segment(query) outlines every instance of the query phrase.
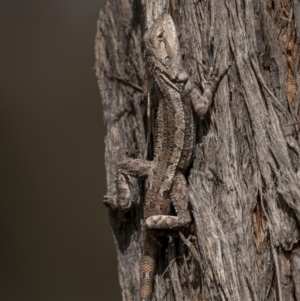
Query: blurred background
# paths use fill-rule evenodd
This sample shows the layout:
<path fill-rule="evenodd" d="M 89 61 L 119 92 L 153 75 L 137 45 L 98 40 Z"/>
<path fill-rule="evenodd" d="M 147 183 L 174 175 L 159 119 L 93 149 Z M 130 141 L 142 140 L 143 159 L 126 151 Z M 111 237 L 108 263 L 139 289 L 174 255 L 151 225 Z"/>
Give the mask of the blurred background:
<path fill-rule="evenodd" d="M 119 285 L 117 275 L 117 261 L 106 208 L 102 204 L 102 198 L 105 193 L 104 144 L 105 126 L 103 122 L 101 101 L 93 68 L 94 64 L 94 40 L 100 8 L 104 6 L 106 1 L 96 0 L 81 1 L 77 0 L 0 0 L 0 162 L 0 301 L 7 301 L 92 301 L 121 300 Z"/>

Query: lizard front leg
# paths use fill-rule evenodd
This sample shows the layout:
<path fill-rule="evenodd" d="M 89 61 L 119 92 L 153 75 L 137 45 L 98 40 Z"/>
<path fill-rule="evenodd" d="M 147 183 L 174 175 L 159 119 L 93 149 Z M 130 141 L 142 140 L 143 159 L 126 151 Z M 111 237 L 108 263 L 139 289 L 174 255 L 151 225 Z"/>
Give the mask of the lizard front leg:
<path fill-rule="evenodd" d="M 104 204 L 109 207 L 115 210 L 118 209 L 123 211 L 127 211 L 130 207 L 131 203 L 131 198 L 129 180 L 128 176 L 132 176 L 138 178 L 142 178 L 147 179 L 148 175 L 151 168 L 151 162 L 143 159 L 127 159 L 122 162 L 118 164 L 116 177 L 117 195 L 115 196 L 104 196 Z"/>
<path fill-rule="evenodd" d="M 165 215 L 155 215 L 148 218 L 145 222 L 146 229 L 151 232 L 153 231 L 164 234 L 164 232 L 175 232 L 183 228 L 188 227 L 191 221 L 191 217 L 188 208 L 188 191 L 186 179 L 182 173 L 177 172 L 174 178 L 172 187 L 170 193 L 170 198 L 175 210 L 177 216 Z"/>
<path fill-rule="evenodd" d="M 224 67 L 220 72 L 218 68 L 209 68 L 208 74 L 204 71 L 205 67 L 201 66 L 201 77 L 202 81 L 203 93 L 201 94 L 198 88 L 192 86 L 190 80 L 186 85 L 185 89 L 188 97 L 190 98 L 195 112 L 200 118 L 204 118 L 204 117 L 208 110 L 212 102 L 214 92 L 215 92 L 220 81 L 228 70 L 228 67 Z"/>

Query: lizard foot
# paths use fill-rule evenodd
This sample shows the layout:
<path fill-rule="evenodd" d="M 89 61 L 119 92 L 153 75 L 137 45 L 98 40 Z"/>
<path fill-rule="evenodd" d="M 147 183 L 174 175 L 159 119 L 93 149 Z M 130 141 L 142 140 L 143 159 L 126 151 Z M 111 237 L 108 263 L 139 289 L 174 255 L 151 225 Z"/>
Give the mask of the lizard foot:
<path fill-rule="evenodd" d="M 116 197 L 107 195 L 106 194 L 103 198 L 103 203 L 106 207 L 114 209 L 118 208 L 117 207 Z"/>
<path fill-rule="evenodd" d="M 188 226 L 190 224 L 190 220 L 186 220 L 180 219 L 176 216 L 162 215 L 155 215 L 157 216 L 153 216 L 149 217 L 145 222 L 147 230 L 168 230 L 175 231 Z"/>
<path fill-rule="evenodd" d="M 220 67 L 220 65 L 216 65 L 213 67 L 207 68 L 200 64 L 201 68 L 200 69 L 200 73 L 202 84 L 203 89 L 210 88 L 212 92 L 213 91 L 216 90 L 217 87 L 219 83 L 224 76 L 227 72 L 230 66 L 224 66 Z"/>
<path fill-rule="evenodd" d="M 120 210 L 126 212 L 130 208 L 131 202 L 126 198 L 118 198 L 118 199 L 114 196 L 105 195 L 104 198 L 103 202 L 105 206 L 114 210 Z"/>

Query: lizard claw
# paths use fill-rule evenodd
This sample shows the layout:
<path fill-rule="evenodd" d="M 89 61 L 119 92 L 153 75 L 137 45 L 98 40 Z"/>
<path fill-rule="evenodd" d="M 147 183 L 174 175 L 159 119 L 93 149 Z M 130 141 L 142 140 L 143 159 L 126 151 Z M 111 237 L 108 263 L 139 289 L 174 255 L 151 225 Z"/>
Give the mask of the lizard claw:
<path fill-rule="evenodd" d="M 218 66 L 217 71 L 217 72 L 215 76 L 216 81 L 219 82 L 224 76 L 228 71 L 230 67 L 230 65 L 226 66 L 222 66 L 222 68 L 220 72 L 219 71 L 220 68 Z"/>
<path fill-rule="evenodd" d="M 105 195 L 103 198 L 103 204 L 107 207 L 109 208 L 116 209 L 117 205 L 116 198 L 113 196 Z"/>
<path fill-rule="evenodd" d="M 208 74 L 208 78 L 210 78 L 214 76 L 212 75 L 216 72 L 214 72 L 214 69 L 215 68 L 211 67 L 210 66 Z"/>

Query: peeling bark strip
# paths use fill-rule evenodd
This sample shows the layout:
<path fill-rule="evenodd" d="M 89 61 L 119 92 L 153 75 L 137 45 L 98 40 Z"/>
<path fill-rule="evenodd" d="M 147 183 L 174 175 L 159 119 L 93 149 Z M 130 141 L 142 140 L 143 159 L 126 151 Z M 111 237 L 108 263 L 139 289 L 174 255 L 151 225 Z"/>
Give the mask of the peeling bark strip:
<path fill-rule="evenodd" d="M 180 238 L 171 238 L 161 251 L 155 281 L 155 300 L 300 300 L 299 235 L 300 208 L 299 149 L 300 91 L 299 19 L 300 0 L 260 0 L 236 1 L 232 0 L 204 1 L 159 1 L 111 0 L 101 14 L 97 25 L 96 48 L 96 72 L 107 126 L 106 147 L 106 163 L 108 195 L 115 194 L 116 164 L 126 158 L 152 158 L 152 132 L 153 125 L 147 116 L 147 95 L 141 92 L 147 87 L 150 98 L 154 99 L 157 92 L 147 80 L 143 57 L 142 37 L 146 29 L 164 10 L 172 15 L 177 29 L 185 67 L 192 75 L 196 82 L 201 83 L 197 61 L 210 65 L 221 63 L 231 65 L 230 72 L 220 85 L 215 96 L 211 114 L 205 120 L 199 120 L 197 130 L 197 146 L 193 165 L 188 175 L 190 208 L 193 216 L 193 226 Z M 132 178 L 131 189 L 134 200 L 131 210 L 123 217 L 110 210 L 110 217 L 119 263 L 119 276 L 123 300 L 137 300 L 139 285 L 140 234 L 144 183 Z M 154 101 L 148 109 L 155 113 L 156 105 Z"/>

